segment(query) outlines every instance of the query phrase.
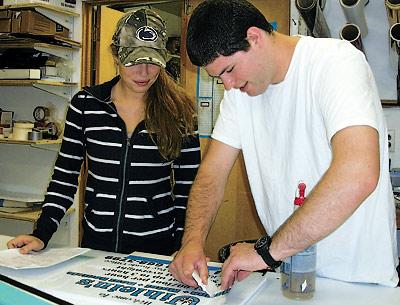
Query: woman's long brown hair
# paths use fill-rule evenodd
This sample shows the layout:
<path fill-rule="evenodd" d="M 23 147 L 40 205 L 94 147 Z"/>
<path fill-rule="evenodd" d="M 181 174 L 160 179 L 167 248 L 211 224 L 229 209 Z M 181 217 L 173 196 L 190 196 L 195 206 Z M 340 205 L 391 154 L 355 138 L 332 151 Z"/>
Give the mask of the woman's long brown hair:
<path fill-rule="evenodd" d="M 161 69 L 158 77 L 154 84 L 149 88 L 147 99 L 145 125 L 150 135 L 155 134 L 159 150 L 162 156 L 167 159 L 179 157 L 183 141 L 187 141 L 189 137 L 193 136 L 197 127 L 196 112 L 194 102 L 186 93 L 167 73 L 164 69 Z"/>

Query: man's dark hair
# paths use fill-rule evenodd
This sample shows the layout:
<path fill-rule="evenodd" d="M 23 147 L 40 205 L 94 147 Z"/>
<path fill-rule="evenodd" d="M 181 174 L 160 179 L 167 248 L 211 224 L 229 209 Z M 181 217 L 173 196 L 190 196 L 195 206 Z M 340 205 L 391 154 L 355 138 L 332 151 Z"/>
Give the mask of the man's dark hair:
<path fill-rule="evenodd" d="M 214 61 L 220 55 L 229 56 L 238 51 L 247 51 L 250 45 L 246 39 L 248 29 L 253 26 L 270 33 L 274 30 L 271 25 L 257 8 L 247 1 L 239 0 L 207 0 L 198 5 L 193 12 L 188 25 L 186 46 L 189 58 L 194 65 L 200 66 L 204 66 Z"/>

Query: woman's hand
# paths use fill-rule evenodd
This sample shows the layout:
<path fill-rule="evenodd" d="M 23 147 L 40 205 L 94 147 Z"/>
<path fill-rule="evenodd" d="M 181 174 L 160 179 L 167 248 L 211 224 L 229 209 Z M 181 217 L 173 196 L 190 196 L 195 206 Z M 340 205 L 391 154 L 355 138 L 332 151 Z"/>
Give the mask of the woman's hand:
<path fill-rule="evenodd" d="M 20 248 L 19 250 L 21 254 L 26 254 L 32 251 L 39 251 L 43 249 L 45 245 L 44 245 L 43 241 L 38 238 L 35 237 L 30 235 L 20 235 L 14 238 L 9 241 L 8 240 L 7 246 L 9 249 L 14 248 Z"/>

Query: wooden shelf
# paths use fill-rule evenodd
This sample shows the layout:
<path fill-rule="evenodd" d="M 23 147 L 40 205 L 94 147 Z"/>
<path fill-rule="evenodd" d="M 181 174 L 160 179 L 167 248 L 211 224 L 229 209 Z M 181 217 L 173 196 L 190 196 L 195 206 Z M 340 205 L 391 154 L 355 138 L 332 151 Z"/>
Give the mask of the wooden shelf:
<path fill-rule="evenodd" d="M 25 211 L 21 212 L 13 213 L 0 212 L 0 218 L 18 220 L 33 222 L 36 222 L 37 220 L 40 216 L 41 212 L 41 208 L 40 207 L 38 208 L 34 208 L 33 210 L 29 211 Z"/>
<path fill-rule="evenodd" d="M 15 10 L 28 9 L 32 9 L 54 21 L 71 30 L 73 29 L 73 23 L 74 25 L 73 19 L 81 15 L 73 10 L 75 9 L 63 8 L 43 3 L 26 3 L 24 4 L 18 4 L 12 5 L 0 6 L 0 10 Z"/>
<path fill-rule="evenodd" d="M 33 141 L 29 140 L 22 140 L 4 139 L 0 139 L 0 143 L 7 144 L 12 144 L 29 145 L 33 144 L 40 145 L 59 144 L 62 142 L 62 138 L 55 140 L 46 140 L 48 139 L 42 140 Z"/>
<path fill-rule="evenodd" d="M 61 87 L 73 87 L 78 85 L 77 83 L 65 82 L 59 82 L 44 80 L 24 80 L 18 79 L 20 80 L 14 79 L 3 79 L 5 80 L 0 80 L 0 86 L 31 86 L 35 84 L 52 86 Z"/>
<path fill-rule="evenodd" d="M 50 36 L 54 42 L 59 44 L 54 44 L 49 41 L 48 37 L 44 37 L 47 39 L 43 39 L 47 42 L 42 42 L 39 38 L 44 36 L 35 35 L 34 38 L 22 37 L 18 35 L 8 34 L 0 34 L 0 49 L 21 48 L 31 48 L 42 51 L 48 53 L 59 51 L 67 52 L 76 51 L 83 46 L 81 43 L 64 37 L 58 36 Z"/>
<path fill-rule="evenodd" d="M 50 11 L 67 15 L 76 17 L 80 16 L 80 14 L 75 12 L 70 9 L 65 9 L 51 5 L 43 3 L 28 3 L 24 4 L 18 4 L 10 5 L 0 6 L 0 10 L 15 9 L 13 10 L 19 9 L 34 8 L 45 9 Z"/>
<path fill-rule="evenodd" d="M 72 93 L 72 89 L 78 85 L 77 83 L 65 82 L 59 82 L 44 80 L 19 80 L 5 79 L 0 81 L 0 86 L 31 86 L 38 89 L 55 95 L 65 99 L 70 100 Z"/>
<path fill-rule="evenodd" d="M 25 221 L 36 223 L 36 222 L 39 218 L 41 213 L 41 207 L 36 207 L 38 208 L 34 208 L 30 211 L 28 211 L 13 213 L 0 212 L 0 218 L 7 219 Z M 70 208 L 69 210 L 68 208 L 66 215 L 68 215 L 72 214 L 75 210 L 74 208 Z"/>

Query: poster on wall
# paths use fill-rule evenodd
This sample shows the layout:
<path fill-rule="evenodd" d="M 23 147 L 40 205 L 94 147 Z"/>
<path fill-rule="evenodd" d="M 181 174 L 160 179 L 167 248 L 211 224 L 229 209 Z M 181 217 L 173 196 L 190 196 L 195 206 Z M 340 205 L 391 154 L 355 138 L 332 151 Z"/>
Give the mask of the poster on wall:
<path fill-rule="evenodd" d="M 199 127 L 199 132 L 200 136 L 206 137 L 211 135 L 214 126 L 217 118 L 219 114 L 219 107 L 223 97 L 224 91 L 224 87 L 222 82 L 217 78 L 210 77 L 207 73 L 205 69 L 198 67 L 197 90 L 197 107 Z"/>
<path fill-rule="evenodd" d="M 264 284 L 265 278 L 259 273 L 253 273 L 246 280 L 234 285 L 232 289 L 223 291 L 219 290 L 215 295 L 210 295 L 199 287 L 195 288 L 186 285 L 174 279 L 167 269 L 171 261 L 171 257 L 141 253 L 137 255 L 125 256 L 121 254 L 114 254 L 96 258 L 84 264 L 76 265 L 64 270 L 51 278 L 47 278 L 44 290 L 75 304 L 104 304 L 131 304 L 152 305 L 179 304 L 183 305 L 208 304 L 228 304 L 233 305 L 246 304 L 256 294 L 258 289 Z M 220 287 L 221 263 L 209 263 L 209 281 L 213 282 L 215 286 Z"/>

